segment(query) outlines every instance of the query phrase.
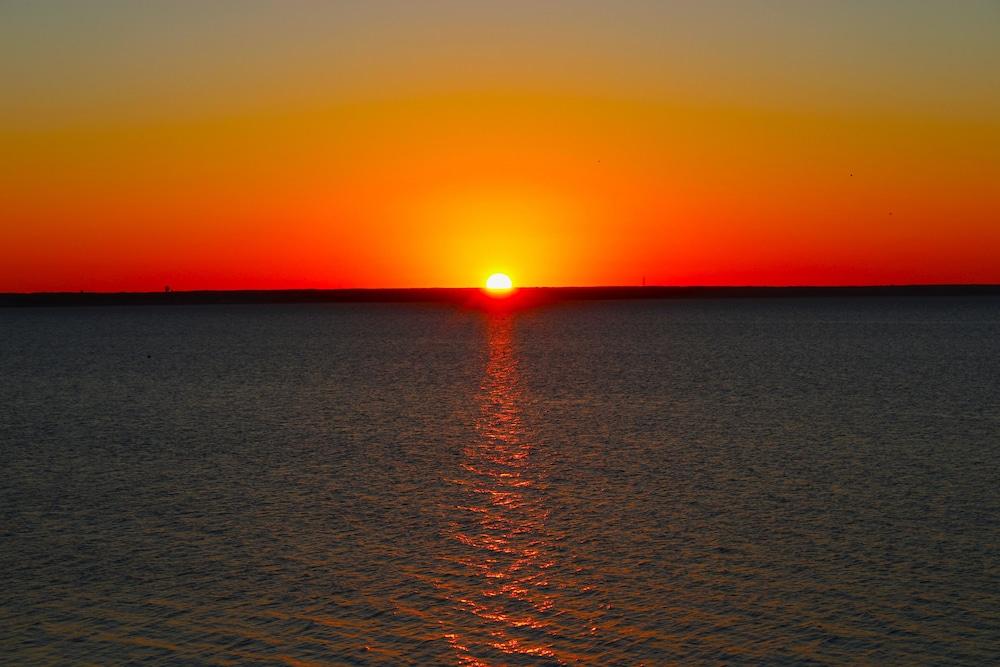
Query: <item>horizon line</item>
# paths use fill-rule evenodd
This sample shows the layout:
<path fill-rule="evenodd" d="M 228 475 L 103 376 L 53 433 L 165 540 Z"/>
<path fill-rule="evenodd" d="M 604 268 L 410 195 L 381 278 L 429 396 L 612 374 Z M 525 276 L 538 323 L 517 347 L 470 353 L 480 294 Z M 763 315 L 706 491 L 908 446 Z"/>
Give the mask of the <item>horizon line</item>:
<path fill-rule="evenodd" d="M 917 282 L 907 283 L 778 284 L 615 284 L 583 285 L 528 285 L 512 287 L 513 292 L 524 290 L 645 290 L 654 289 L 739 290 L 785 290 L 808 289 L 823 290 L 900 288 L 905 289 L 934 288 L 1000 288 L 1000 282 Z M 321 292 L 367 292 L 436 291 L 483 291 L 484 286 L 421 286 L 399 287 L 390 286 L 372 287 L 316 287 L 207 288 L 176 289 L 169 286 L 159 290 L 76 290 L 62 289 L 56 290 L 0 291 L 0 296 L 95 295 L 132 295 L 258 293 Z"/>
<path fill-rule="evenodd" d="M 369 288 L 246 290 L 205 290 L 138 292 L 60 292 L 0 293 L 0 308 L 119 306 L 222 305 L 318 303 L 442 303 L 475 308 L 502 309 L 530 307 L 562 302 L 612 300 L 672 300 L 764 298 L 895 297 L 1000 296 L 1000 284 L 912 284 L 908 285 L 828 286 L 630 286 L 532 287 L 516 288 L 504 295 L 491 294 L 479 287 L 449 288 Z"/>

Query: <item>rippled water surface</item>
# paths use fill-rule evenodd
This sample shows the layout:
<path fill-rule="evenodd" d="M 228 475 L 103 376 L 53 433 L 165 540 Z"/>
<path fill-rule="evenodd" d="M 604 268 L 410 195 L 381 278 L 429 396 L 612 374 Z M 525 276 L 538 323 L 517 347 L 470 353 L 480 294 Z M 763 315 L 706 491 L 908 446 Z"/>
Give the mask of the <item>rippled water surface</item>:
<path fill-rule="evenodd" d="M 487 313 L 435 305 L 337 305 L 0 310 L 0 653 L 5 663 L 432 664 L 900 663 L 987 664 L 1000 657 L 1000 299 L 924 299 L 651 301 L 566 304 L 513 313 Z"/>

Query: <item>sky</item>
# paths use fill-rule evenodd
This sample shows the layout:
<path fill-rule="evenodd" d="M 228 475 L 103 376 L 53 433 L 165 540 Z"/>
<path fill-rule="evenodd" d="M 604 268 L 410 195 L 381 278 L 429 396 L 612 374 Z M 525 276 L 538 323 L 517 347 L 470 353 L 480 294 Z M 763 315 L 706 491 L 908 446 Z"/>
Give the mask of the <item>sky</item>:
<path fill-rule="evenodd" d="M 219 289 L 475 286 L 496 270 L 508 273 L 517 285 L 719 285 L 1000 283 L 1000 3 L 899 1 L 723 2 L 506 2 L 98 1 L 6 1 L 0 4 L 0 291 Z"/>

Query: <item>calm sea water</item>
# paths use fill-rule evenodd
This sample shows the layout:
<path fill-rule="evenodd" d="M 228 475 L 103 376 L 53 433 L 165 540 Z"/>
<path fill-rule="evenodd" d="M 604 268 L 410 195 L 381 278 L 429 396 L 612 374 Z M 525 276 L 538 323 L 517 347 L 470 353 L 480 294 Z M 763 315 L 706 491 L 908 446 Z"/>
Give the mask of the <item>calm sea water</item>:
<path fill-rule="evenodd" d="M 666 301 L 565 304 L 516 313 L 492 314 L 434 305 L 334 305 L 0 310 L 0 654 L 4 663 L 422 664 L 917 663 L 982 665 L 1000 660 L 1000 299 L 986 298 Z"/>

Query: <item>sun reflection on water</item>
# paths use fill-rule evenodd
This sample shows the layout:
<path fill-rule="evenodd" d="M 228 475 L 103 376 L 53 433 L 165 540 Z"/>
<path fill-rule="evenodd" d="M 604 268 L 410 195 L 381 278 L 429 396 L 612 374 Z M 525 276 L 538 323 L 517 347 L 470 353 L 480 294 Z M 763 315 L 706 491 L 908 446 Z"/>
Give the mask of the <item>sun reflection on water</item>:
<path fill-rule="evenodd" d="M 557 625 L 560 612 L 556 590 L 548 579 L 554 565 L 555 539 L 546 524 L 550 512 L 545 503 L 547 484 L 543 473 L 532 457 L 534 448 L 520 421 L 519 408 L 522 397 L 513 338 L 514 313 L 493 313 L 488 316 L 488 360 L 480 394 L 480 414 L 476 426 L 477 438 L 465 448 L 460 473 L 454 480 L 466 501 L 454 508 L 454 520 L 449 523 L 446 536 L 462 547 L 452 552 L 457 582 L 445 587 L 448 599 L 467 620 L 444 634 L 463 665 L 490 665 L 489 657 L 502 661 L 516 656 L 541 658 L 554 663 L 572 662 L 576 657 L 554 649 L 550 637 L 561 634 Z"/>

